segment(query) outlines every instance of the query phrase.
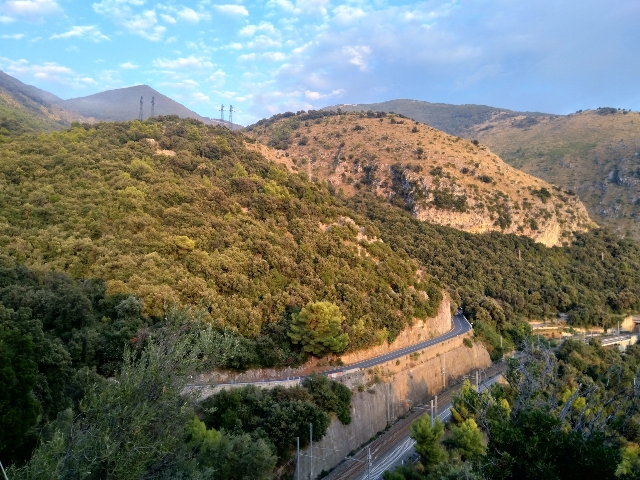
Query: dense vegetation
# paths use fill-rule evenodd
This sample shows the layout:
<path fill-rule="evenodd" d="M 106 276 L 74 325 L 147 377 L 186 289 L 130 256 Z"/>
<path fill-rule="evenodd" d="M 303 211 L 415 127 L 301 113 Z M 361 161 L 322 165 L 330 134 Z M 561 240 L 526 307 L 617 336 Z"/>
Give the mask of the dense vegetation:
<path fill-rule="evenodd" d="M 236 347 L 223 336 L 214 335 L 211 328 L 184 316 L 184 312 L 173 311 L 144 341 L 144 348 L 134 344 L 127 347 L 121 367 L 113 380 L 92 378 L 84 383 L 84 395 L 80 401 L 60 411 L 39 430 L 39 444 L 26 464 L 15 461 L 8 472 L 11 479 L 49 479 L 53 478 L 88 479 L 192 479 L 221 478 L 233 480 L 271 479 L 274 468 L 288 459 L 296 434 L 304 444 L 310 423 L 314 425 L 314 440 L 323 438 L 333 411 L 341 421 L 348 423 L 351 393 L 348 389 L 325 378 L 309 378 L 300 387 L 263 391 L 251 387 L 218 394 L 203 403 L 199 403 L 198 391 L 185 390 L 187 379 L 202 367 L 203 360 L 214 366 L 221 366 Z M 19 460 L 7 456 L 6 446 L 16 448 L 10 443 L 15 432 L 3 428 L 0 432 L 2 460 Z M 25 344 L 29 342 L 29 335 L 22 337 Z M 31 452 L 24 445 L 22 454 Z"/>
<path fill-rule="evenodd" d="M 640 365 L 640 346 L 633 346 L 623 355 L 617 349 L 605 350 L 595 341 L 588 345 L 568 340 L 555 355 L 551 351 L 526 349 L 520 360 L 511 362 L 506 384 L 495 384 L 486 392 L 478 394 L 468 382 L 454 400 L 453 422 L 445 428 L 438 420 L 433 427 L 427 415 L 412 427 L 412 436 L 417 441 L 416 450 L 421 456 L 421 463 L 384 474 L 385 480 L 439 480 L 464 478 L 476 480 L 539 479 L 636 479 L 640 474 L 640 413 L 639 392 L 635 383 Z"/>
<path fill-rule="evenodd" d="M 255 439 L 263 440 L 277 455 L 280 460 L 286 459 L 296 445 L 296 438 L 299 437 L 301 448 L 308 444 L 310 424 L 313 424 L 313 440 L 317 441 L 324 437 L 330 423 L 330 414 L 334 413 L 343 424 L 350 424 L 351 392 L 347 386 L 328 380 L 324 375 L 307 377 L 300 386 L 288 388 L 279 387 L 269 390 L 264 390 L 251 385 L 241 389 L 225 390 L 203 401 L 200 406 L 207 427 L 239 435 L 250 434 Z"/>
<path fill-rule="evenodd" d="M 470 234 L 449 228 L 418 221 L 405 212 L 384 204 L 371 195 L 363 195 L 347 201 L 355 210 L 373 220 L 381 233 L 382 239 L 394 249 L 418 260 L 425 269 L 449 287 L 454 303 L 460 303 L 469 319 L 474 321 L 475 331 L 487 341 L 494 358 L 501 357 L 500 339 L 496 332 L 504 336 L 507 342 L 504 346 L 510 349 L 528 333 L 527 319 L 553 318 L 560 312 L 568 313 L 568 324 L 576 326 L 599 325 L 608 328 L 614 326 L 628 311 L 637 311 L 640 307 L 640 245 L 633 240 L 620 238 L 605 230 L 598 230 L 578 235 L 572 246 L 548 248 L 534 242 L 530 238 L 495 233 L 483 234 Z"/>
<path fill-rule="evenodd" d="M 423 318 L 434 313 L 440 301 L 440 290 L 428 274 L 418 277 L 416 261 L 395 254 L 386 244 L 376 240 L 377 229 L 335 201 L 326 189 L 268 163 L 261 155 L 245 150 L 242 135 L 220 127 L 208 127 L 198 122 L 171 117 L 154 121 L 73 126 L 69 131 L 34 137 L 26 136 L 3 146 L 0 168 L 0 254 L 4 260 L 21 262 L 37 269 L 62 271 L 78 278 L 104 278 L 109 294 L 134 294 L 144 302 L 143 314 L 155 319 L 162 317 L 166 304 L 197 305 L 203 308 L 205 319 L 222 328 L 229 328 L 251 341 L 242 345 L 244 356 L 235 359 L 237 368 L 257 364 L 272 366 L 298 361 L 287 336 L 291 316 L 312 301 L 329 301 L 337 306 L 344 318 L 340 331 L 350 338 L 345 348 L 355 349 L 393 338 L 415 317 Z"/>
<path fill-rule="evenodd" d="M 39 275 L 23 267 L 0 267 L 0 400 L 0 458 L 23 460 L 38 439 L 37 431 L 50 421 L 54 420 L 59 412 L 76 405 L 84 393 L 84 388 L 98 378 L 97 374 L 112 376 L 122 360 L 123 347 L 149 322 L 141 314 L 139 301 L 133 297 L 121 295 L 106 296 L 104 282 L 92 280 L 73 280 L 67 274 L 53 272 Z"/>

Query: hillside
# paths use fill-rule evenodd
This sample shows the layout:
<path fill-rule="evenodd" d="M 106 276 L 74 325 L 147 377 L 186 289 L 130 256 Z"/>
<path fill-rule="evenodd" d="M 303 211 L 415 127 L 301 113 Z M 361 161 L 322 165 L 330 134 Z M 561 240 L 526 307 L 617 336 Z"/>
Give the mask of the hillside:
<path fill-rule="evenodd" d="M 574 232 L 585 231 L 594 226 L 581 203 L 573 194 L 512 168 L 485 147 L 444 133 L 426 125 L 396 115 L 371 112 L 367 114 L 318 112 L 315 119 L 302 120 L 304 115 L 280 115 L 247 128 L 248 132 L 261 145 L 254 147 L 274 161 L 285 164 L 294 171 L 302 171 L 319 180 L 326 181 L 336 190 L 349 197 L 362 190 L 369 190 L 410 211 L 418 219 L 449 226 L 473 233 L 496 231 L 526 235 L 548 246 L 570 243 Z"/>
<path fill-rule="evenodd" d="M 398 99 L 378 103 L 364 104 L 341 104 L 324 108 L 325 112 L 340 109 L 346 112 L 374 111 L 393 112 L 404 115 L 450 134 L 464 136 L 470 128 L 498 118 L 511 118 L 524 115 L 531 117 L 543 116 L 548 114 L 533 112 L 519 112 L 506 109 L 482 105 L 469 104 L 459 105 L 426 102 L 417 100 Z"/>
<path fill-rule="evenodd" d="M 207 124 L 221 124 L 220 120 L 203 117 L 179 103 L 146 85 L 139 85 L 131 87 L 110 90 L 91 95 L 61 101 L 60 105 L 67 109 L 78 113 L 86 117 L 101 121 L 129 121 L 139 118 L 140 97 L 143 97 L 143 119 L 149 117 L 151 113 L 151 99 L 155 98 L 155 105 L 154 112 L 157 116 L 176 115 L 182 118 L 192 118 Z M 240 128 L 240 126 L 234 124 L 234 128 Z"/>
<path fill-rule="evenodd" d="M 512 166 L 564 188 L 575 191 L 586 207 L 590 215 L 598 224 L 610 227 L 621 235 L 628 235 L 640 240 L 640 113 L 618 111 L 611 109 L 601 109 L 563 116 L 551 117 L 518 117 L 496 120 L 475 126 L 466 133 L 467 138 L 476 138 L 488 146 Z"/>
<path fill-rule="evenodd" d="M 425 123 L 453 135 L 458 135 L 469 140 L 476 139 L 487 146 L 511 166 L 577 194 L 591 217 L 600 225 L 609 227 L 621 235 L 629 235 L 640 240 L 639 154 L 640 150 L 640 118 L 638 113 L 607 108 L 583 111 L 568 115 L 554 115 L 541 113 L 519 112 L 485 106 L 436 104 L 413 100 L 393 100 L 376 104 L 337 105 L 324 110 L 365 111 L 369 110 L 395 112 Z"/>
<path fill-rule="evenodd" d="M 144 314 L 159 320 L 169 305 L 200 307 L 204 320 L 258 342 L 262 353 L 242 362 L 274 365 L 292 361 L 297 356 L 286 334 L 291 316 L 310 302 L 327 301 L 336 304 L 345 320 L 339 331 L 349 336 L 348 350 L 361 348 L 394 338 L 407 323 L 434 313 L 443 295 L 436 282 L 412 260 L 397 254 L 377 238 L 380 234 L 372 224 L 334 201 L 328 191 L 280 168 L 244 148 L 244 136 L 222 127 L 206 126 L 197 121 L 158 117 L 158 121 L 96 124 L 36 138 L 24 137 L 3 145 L 0 167 L 0 262 L 19 262 L 39 271 L 53 270 L 68 273 L 77 278 L 97 278 L 105 280 L 108 294 L 134 294 L 144 301 Z M 251 342 L 243 348 L 254 349 Z"/>
<path fill-rule="evenodd" d="M 68 127 L 73 120 L 85 120 L 82 116 L 65 110 L 58 105 L 62 100 L 50 93 L 24 83 L 0 71 L 0 135 L 16 135 L 29 132 L 54 131 Z"/>

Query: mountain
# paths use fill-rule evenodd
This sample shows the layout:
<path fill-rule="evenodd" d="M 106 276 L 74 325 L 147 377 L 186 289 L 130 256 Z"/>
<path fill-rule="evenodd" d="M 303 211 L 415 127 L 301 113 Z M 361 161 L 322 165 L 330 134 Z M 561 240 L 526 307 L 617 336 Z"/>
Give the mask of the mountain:
<path fill-rule="evenodd" d="M 28 132 L 51 131 L 67 128 L 73 120 L 85 120 L 80 115 L 68 111 L 58 105 L 63 100 L 50 93 L 23 83 L 11 76 L 0 71 L 0 135 L 14 135 Z"/>
<path fill-rule="evenodd" d="M 140 97 L 143 97 L 143 114 L 145 119 L 151 115 L 151 99 L 155 98 L 155 115 L 176 115 L 182 118 L 193 118 L 210 125 L 223 124 L 228 127 L 228 122 L 203 117 L 150 87 L 142 85 L 107 91 L 88 96 L 64 100 L 48 92 L 26 84 L 7 74 L 0 71 L 0 135 L 12 135 L 30 132 L 46 132 L 68 128 L 73 121 L 87 122 L 102 121 L 129 121 L 139 118 Z M 233 124 L 233 130 L 241 129 L 241 125 Z"/>
<path fill-rule="evenodd" d="M 557 115 L 532 112 L 520 112 L 486 106 L 437 104 L 413 100 L 393 100 L 380 103 L 348 105 L 344 104 L 326 108 L 325 110 L 361 111 L 392 111 L 426 123 L 445 132 L 471 140 L 476 139 L 486 145 L 508 164 L 577 194 L 591 216 L 598 224 L 612 228 L 616 233 L 640 239 L 640 113 L 611 108 L 581 111 L 568 115 Z"/>
<path fill-rule="evenodd" d="M 466 138 L 476 138 L 488 146 L 512 166 L 576 193 L 588 209 L 590 215 L 598 224 L 609 227 L 621 235 L 629 235 L 640 240 L 640 113 L 606 108 L 563 116 L 539 117 L 520 116 L 508 119 L 495 119 L 476 125 L 465 133 Z"/>
<path fill-rule="evenodd" d="M 486 148 L 399 115 L 377 113 L 342 113 L 315 111 L 315 119 L 303 120 L 311 114 L 281 114 L 247 128 L 247 133 L 258 142 L 253 148 L 274 161 L 328 183 L 337 191 L 348 197 L 366 189 L 409 211 L 418 219 L 476 233 L 495 231 L 525 235 L 548 246 L 570 243 L 574 232 L 582 232 L 596 226 L 590 219 L 583 205 L 574 194 L 511 167 Z"/>
<path fill-rule="evenodd" d="M 101 121 L 129 121 L 139 118 L 140 104 L 140 98 L 143 97 L 143 118 L 148 118 L 151 114 L 151 100 L 155 100 L 154 114 L 159 116 L 176 115 L 182 118 L 193 118 L 211 125 L 226 123 L 219 120 L 201 116 L 179 103 L 146 85 L 139 85 L 131 87 L 110 90 L 87 96 L 64 100 L 60 103 L 64 108 L 78 113 L 86 117 Z M 242 127 L 234 124 L 234 129 Z"/>
<path fill-rule="evenodd" d="M 541 116 L 548 116 L 548 114 L 533 112 L 519 112 L 506 109 L 474 104 L 456 105 L 440 103 L 432 103 L 423 101 L 403 99 L 397 99 L 379 103 L 363 104 L 343 104 L 327 107 L 322 110 L 335 110 L 339 109 L 346 112 L 375 111 L 398 113 L 453 135 L 463 135 L 475 125 L 482 124 L 496 118 L 511 118 L 524 115 L 535 118 Z"/>

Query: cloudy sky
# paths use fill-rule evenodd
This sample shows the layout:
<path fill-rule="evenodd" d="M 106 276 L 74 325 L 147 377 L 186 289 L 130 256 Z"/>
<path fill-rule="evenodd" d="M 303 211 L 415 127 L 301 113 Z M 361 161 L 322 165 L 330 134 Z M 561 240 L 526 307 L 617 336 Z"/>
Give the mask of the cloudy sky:
<path fill-rule="evenodd" d="M 0 0 L 0 70 L 66 99 L 115 88 L 145 83 L 205 116 L 218 117 L 219 104 L 233 104 L 237 111 L 234 120 L 244 125 L 277 112 L 315 108 L 338 103 L 361 103 L 403 98 L 459 104 L 476 103 L 515 109 L 562 113 L 601 106 L 640 109 L 640 0 L 444 0 L 423 1 L 359 0 L 336 2 L 329 0 L 185 0 L 156 2 L 149 0 Z"/>

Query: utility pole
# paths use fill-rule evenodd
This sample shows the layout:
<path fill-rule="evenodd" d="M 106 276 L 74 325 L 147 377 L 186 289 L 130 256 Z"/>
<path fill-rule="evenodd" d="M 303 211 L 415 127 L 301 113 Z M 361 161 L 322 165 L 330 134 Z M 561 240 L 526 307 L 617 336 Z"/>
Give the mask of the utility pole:
<path fill-rule="evenodd" d="M 368 447 L 367 466 L 367 480 L 370 480 L 371 478 L 371 465 L 372 461 L 370 447 Z"/>
<path fill-rule="evenodd" d="M 5 470 L 1 462 L 0 463 L 0 469 L 1 469 L 5 480 L 8 480 L 8 478 Z"/>
<path fill-rule="evenodd" d="M 141 95 L 140 99 L 139 116 L 139 121 L 142 122 L 143 120 L 143 98 Z"/>
<path fill-rule="evenodd" d="M 434 403 L 435 407 L 435 412 L 437 416 L 438 408 L 438 397 L 439 396 L 435 395 Z"/>
<path fill-rule="evenodd" d="M 224 125 L 224 108 L 225 110 L 224 104 L 222 104 L 219 110 L 221 113 L 220 118 L 223 125 Z"/>
<path fill-rule="evenodd" d="M 435 424 L 434 411 L 434 402 L 433 398 L 430 402 L 430 407 L 431 427 L 433 428 Z"/>
<path fill-rule="evenodd" d="M 296 470 L 297 474 L 296 476 L 297 480 L 300 480 L 300 452 L 299 441 L 299 437 L 297 437 L 296 440 L 296 463 Z"/>
<path fill-rule="evenodd" d="M 229 107 L 229 129 L 232 130 L 233 130 L 232 115 L 233 111 L 233 107 L 231 104 Z"/>
<path fill-rule="evenodd" d="M 154 117 L 155 115 L 155 98 L 156 97 L 152 96 L 151 105 L 151 117 Z"/>
<path fill-rule="evenodd" d="M 309 424 L 310 428 L 310 454 L 309 475 L 309 480 L 312 480 L 313 476 L 313 455 L 312 451 L 313 447 L 313 442 L 312 438 L 313 434 L 313 427 L 312 423 Z"/>
<path fill-rule="evenodd" d="M 476 370 L 476 390 L 479 394 L 479 370 Z"/>

